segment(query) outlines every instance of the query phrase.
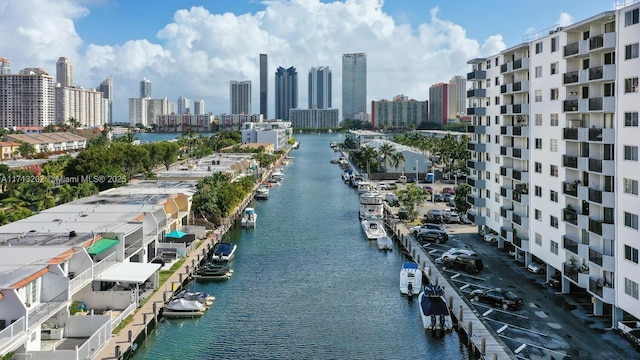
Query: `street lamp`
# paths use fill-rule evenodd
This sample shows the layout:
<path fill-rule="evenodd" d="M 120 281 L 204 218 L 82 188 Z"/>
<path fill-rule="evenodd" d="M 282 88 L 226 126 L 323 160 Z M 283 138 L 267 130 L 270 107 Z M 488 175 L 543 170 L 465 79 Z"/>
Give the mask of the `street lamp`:
<path fill-rule="evenodd" d="M 419 162 L 417 158 L 415 161 L 416 165 L 416 176 L 415 180 L 417 185 L 419 183 L 418 178 L 418 169 L 419 171 L 418 166 Z"/>

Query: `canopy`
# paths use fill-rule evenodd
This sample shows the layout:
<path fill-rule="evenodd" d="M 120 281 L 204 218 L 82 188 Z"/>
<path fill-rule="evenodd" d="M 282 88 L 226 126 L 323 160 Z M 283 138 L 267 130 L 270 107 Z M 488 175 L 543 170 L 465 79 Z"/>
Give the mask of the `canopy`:
<path fill-rule="evenodd" d="M 178 238 L 182 238 L 183 236 L 187 235 L 187 233 L 177 230 L 175 230 L 166 234 L 166 237 Z"/>
<path fill-rule="evenodd" d="M 162 264 L 150 263 L 126 262 L 117 262 L 108 268 L 94 279 L 102 282 L 103 281 L 139 283 L 143 283 L 157 271 L 161 268 Z"/>
<path fill-rule="evenodd" d="M 119 241 L 120 240 L 115 239 L 103 238 L 97 241 L 87 248 L 87 252 L 91 255 L 98 255 L 103 252 L 116 245 Z"/>

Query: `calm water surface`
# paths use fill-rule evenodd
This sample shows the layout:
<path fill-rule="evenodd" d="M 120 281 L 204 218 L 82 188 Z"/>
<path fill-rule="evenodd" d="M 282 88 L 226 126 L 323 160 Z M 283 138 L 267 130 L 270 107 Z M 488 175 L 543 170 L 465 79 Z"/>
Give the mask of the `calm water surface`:
<path fill-rule="evenodd" d="M 466 359 L 469 355 L 455 332 L 442 336 L 423 331 L 417 301 L 409 301 L 399 293 L 399 271 L 405 259 L 397 248 L 387 253 L 379 251 L 375 243 L 365 240 L 358 219 L 358 196 L 356 191 L 343 183 L 340 177 L 342 170 L 329 161 L 337 155 L 329 147 L 330 141 L 343 141 L 340 134 L 312 135 L 299 134 L 300 149 L 292 151 L 293 163 L 285 168 L 286 177 L 280 186 L 271 188 L 271 199 L 255 202 L 259 225 L 254 229 L 237 229 L 227 239 L 239 245 L 232 265 L 235 274 L 227 282 L 194 284 L 191 290 L 208 292 L 216 296 L 215 305 L 200 319 L 163 321 L 136 353 L 133 359 L 438 359 Z"/>

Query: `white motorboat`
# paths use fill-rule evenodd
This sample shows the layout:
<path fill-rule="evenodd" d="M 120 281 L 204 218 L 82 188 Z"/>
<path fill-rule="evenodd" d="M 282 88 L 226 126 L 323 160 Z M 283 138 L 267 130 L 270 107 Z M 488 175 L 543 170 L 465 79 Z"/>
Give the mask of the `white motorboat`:
<path fill-rule="evenodd" d="M 423 290 L 419 295 L 419 301 L 421 318 L 425 329 L 447 331 L 453 329 L 453 324 L 449 308 L 444 296 L 444 287 L 437 285 L 425 285 Z"/>
<path fill-rule="evenodd" d="M 206 312 L 207 308 L 204 304 L 197 300 L 189 300 L 181 298 L 177 298 L 168 303 L 164 308 L 162 312 L 162 317 L 167 318 L 187 318 L 200 317 Z"/>
<path fill-rule="evenodd" d="M 175 295 L 175 299 L 193 300 L 197 301 L 203 304 L 207 308 L 212 306 L 215 301 L 215 296 L 202 292 L 189 292 L 185 290 Z"/>
<path fill-rule="evenodd" d="M 373 190 L 373 186 L 371 182 L 370 181 L 362 180 L 357 183 L 357 187 L 358 193 L 362 194 L 367 192 L 371 192 Z"/>
<path fill-rule="evenodd" d="M 241 221 L 241 226 L 244 227 L 255 227 L 256 225 L 257 217 L 257 213 L 256 213 L 254 208 L 247 207 L 244 211 Z"/>
<path fill-rule="evenodd" d="M 400 292 L 410 297 L 420 292 L 422 288 L 422 284 L 423 274 L 422 270 L 419 268 L 419 264 L 415 262 L 405 262 L 400 272 Z"/>
<path fill-rule="evenodd" d="M 381 219 L 372 217 L 370 218 L 366 218 L 361 221 L 361 225 L 364 232 L 368 240 L 376 240 L 380 237 L 387 236 L 386 230 L 385 230 L 383 221 Z"/>
<path fill-rule="evenodd" d="M 359 218 L 362 219 L 369 217 L 373 217 L 384 218 L 384 195 L 379 192 L 372 192 L 371 191 L 360 194 Z"/>
<path fill-rule="evenodd" d="M 269 186 L 265 185 L 266 184 L 261 184 L 257 189 L 255 194 L 255 198 L 258 199 L 268 199 L 270 194 L 270 190 Z"/>
<path fill-rule="evenodd" d="M 378 247 L 381 250 L 392 250 L 393 248 L 393 241 L 390 237 L 385 235 L 386 236 L 381 236 L 376 239 Z"/>
<path fill-rule="evenodd" d="M 218 263 L 208 263 L 201 267 L 194 273 L 193 277 L 197 279 L 208 280 L 226 280 L 230 278 L 233 274 L 233 270 L 229 266 Z"/>
<path fill-rule="evenodd" d="M 281 181 L 285 176 L 283 168 L 279 167 L 278 167 L 274 169 L 275 170 L 271 173 L 270 177 L 278 181 Z"/>
<path fill-rule="evenodd" d="M 233 259 L 237 246 L 236 244 L 228 243 L 220 242 L 222 243 L 217 243 L 214 247 L 213 254 L 210 260 L 217 261 L 229 261 Z"/>

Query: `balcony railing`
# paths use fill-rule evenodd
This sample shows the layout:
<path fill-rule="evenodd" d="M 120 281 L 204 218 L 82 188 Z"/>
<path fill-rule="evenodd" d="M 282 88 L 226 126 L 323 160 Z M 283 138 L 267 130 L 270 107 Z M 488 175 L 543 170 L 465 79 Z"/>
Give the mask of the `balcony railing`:
<path fill-rule="evenodd" d="M 476 70 L 467 74 L 467 80 L 479 80 L 486 79 L 486 71 L 482 70 Z"/>
<path fill-rule="evenodd" d="M 578 224 L 578 215 L 576 211 L 572 209 L 566 209 L 566 208 L 562 210 L 563 215 L 563 219 L 564 221 L 577 226 Z"/>
<path fill-rule="evenodd" d="M 574 197 L 578 197 L 578 185 L 574 182 L 563 182 L 563 194 L 569 195 Z"/>
<path fill-rule="evenodd" d="M 589 201 L 594 202 L 600 204 L 602 204 L 603 200 L 603 192 L 600 190 L 589 188 L 588 191 L 588 197 Z"/>
<path fill-rule="evenodd" d="M 603 35 L 596 35 L 598 36 L 591 37 L 589 40 L 589 50 L 593 50 L 595 49 L 602 48 L 604 45 L 604 39 Z"/>
<path fill-rule="evenodd" d="M 577 83 L 579 80 L 579 71 L 573 71 L 563 74 L 563 84 Z"/>
<path fill-rule="evenodd" d="M 564 237 L 563 235 L 563 248 L 577 255 L 578 253 L 578 243 L 575 241 L 569 238 L 565 235 Z"/>
<path fill-rule="evenodd" d="M 515 213 L 513 213 L 512 217 L 512 221 L 517 224 L 520 225 L 522 225 L 522 219 L 521 215 L 519 215 Z M 515 196 L 515 193 L 514 194 Z"/>
<path fill-rule="evenodd" d="M 603 161 L 599 159 L 589 159 L 588 166 L 589 171 L 601 173 L 603 168 Z"/>
<path fill-rule="evenodd" d="M 602 254 L 597 251 L 593 249 L 589 248 L 589 261 L 590 261 L 600 266 L 604 265 L 603 264 L 603 254 Z"/>
<path fill-rule="evenodd" d="M 565 57 L 577 54 L 579 53 L 579 42 L 573 42 L 575 43 L 568 44 L 564 46 L 563 52 L 563 56 Z"/>
<path fill-rule="evenodd" d="M 565 167 L 577 169 L 578 167 L 578 160 L 577 156 L 563 155 L 563 166 Z"/>
<path fill-rule="evenodd" d="M 590 141 L 602 141 L 603 135 L 603 129 L 601 128 L 590 128 L 588 133 L 588 137 Z M 602 98 L 597 98 L 595 99 L 589 99 L 591 103 L 591 100 L 601 99 Z"/>
<path fill-rule="evenodd" d="M 564 275 L 572 280 L 577 283 L 578 281 L 578 269 L 569 264 L 565 263 L 563 266 L 563 271 Z"/>
<path fill-rule="evenodd" d="M 602 227 L 603 221 L 599 220 L 589 219 L 589 228 L 588 228 L 590 232 L 600 235 L 602 235 Z"/>
<path fill-rule="evenodd" d="M 597 67 L 589 68 L 589 80 L 596 80 L 603 79 L 604 75 L 604 70 L 603 66 L 595 66 Z"/>
<path fill-rule="evenodd" d="M 563 131 L 563 139 L 568 140 L 578 140 L 578 128 L 564 128 Z"/>
<path fill-rule="evenodd" d="M 563 111 L 567 112 L 576 111 L 578 110 L 579 101 L 576 99 L 572 99 L 574 100 L 564 100 L 563 103 Z"/>

